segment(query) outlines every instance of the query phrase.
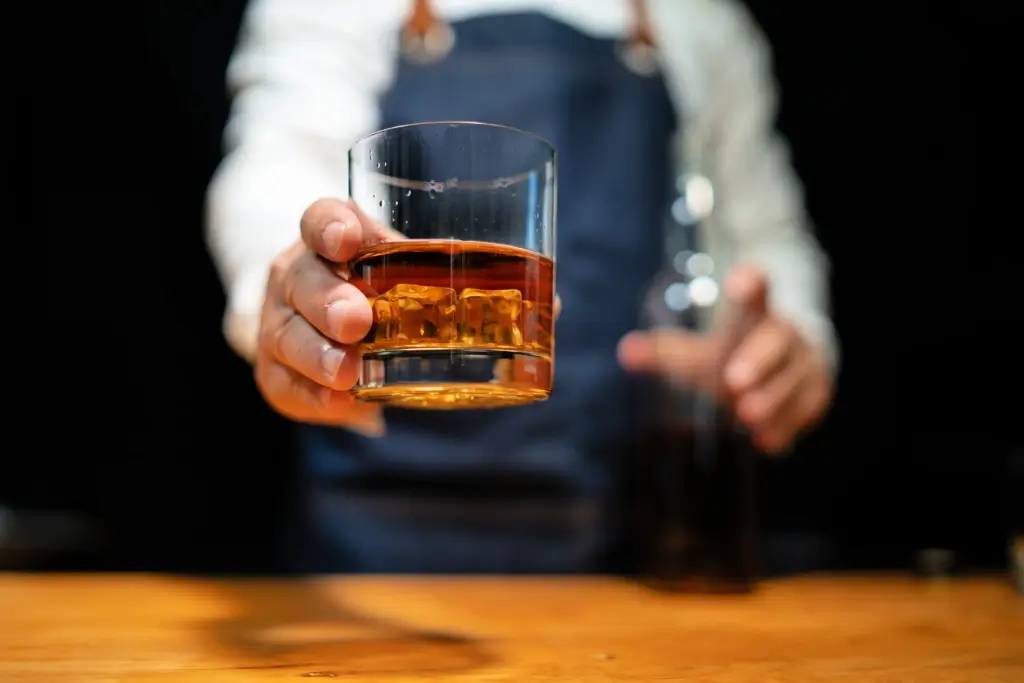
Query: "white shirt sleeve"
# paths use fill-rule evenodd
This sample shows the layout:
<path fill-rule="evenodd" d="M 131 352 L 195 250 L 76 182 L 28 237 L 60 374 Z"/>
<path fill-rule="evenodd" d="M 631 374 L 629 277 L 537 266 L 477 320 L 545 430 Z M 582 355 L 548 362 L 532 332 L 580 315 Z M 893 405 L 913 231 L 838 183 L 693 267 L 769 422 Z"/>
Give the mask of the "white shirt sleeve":
<path fill-rule="evenodd" d="M 347 148 L 360 136 L 376 129 L 379 116 L 376 96 L 390 81 L 394 54 L 390 27 L 374 17 L 383 15 L 353 0 L 253 0 L 245 17 L 237 48 L 228 69 L 228 84 L 234 100 L 225 134 L 226 154 L 209 187 L 207 198 L 207 244 L 228 296 L 224 328 L 229 343 L 242 357 L 253 358 L 266 281 L 272 260 L 298 238 L 300 217 L 307 206 L 321 196 L 341 197 L 347 194 Z"/>
<path fill-rule="evenodd" d="M 759 264 L 769 273 L 772 303 L 775 310 L 795 323 L 812 343 L 822 344 L 835 368 L 838 361 L 838 344 L 829 315 L 828 259 L 819 246 L 805 212 L 802 187 L 791 164 L 786 145 L 776 130 L 777 88 L 772 71 L 770 46 L 750 15 L 737 3 L 694 0 L 686 4 L 695 10 L 676 34 L 666 29 L 666 38 L 676 41 L 663 47 L 671 88 L 684 106 L 683 155 L 711 180 L 715 195 L 714 211 L 703 227 L 709 249 L 724 268 L 740 262 Z"/>

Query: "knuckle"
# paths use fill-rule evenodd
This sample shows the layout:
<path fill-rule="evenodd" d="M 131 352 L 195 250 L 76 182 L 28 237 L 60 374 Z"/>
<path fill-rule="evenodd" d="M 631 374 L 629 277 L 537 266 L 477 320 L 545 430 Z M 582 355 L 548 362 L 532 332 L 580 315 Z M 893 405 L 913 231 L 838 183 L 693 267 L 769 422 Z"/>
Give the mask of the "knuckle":
<path fill-rule="evenodd" d="M 271 374 L 269 365 L 272 361 L 261 356 L 254 369 L 254 378 L 256 386 L 260 394 L 268 404 L 277 409 L 278 397 L 270 377 Z"/>
<path fill-rule="evenodd" d="M 276 359 L 276 353 L 275 349 L 276 343 L 276 327 L 264 326 L 260 331 L 258 342 L 258 346 L 261 355 L 269 356 Z"/>
<path fill-rule="evenodd" d="M 301 318 L 293 309 L 286 318 L 275 328 L 268 330 L 269 337 L 268 342 L 268 347 L 271 351 L 276 359 L 287 364 L 290 360 L 291 352 L 290 344 L 292 339 L 297 333 Z"/>
<path fill-rule="evenodd" d="M 303 213 L 300 220 L 300 224 L 303 231 L 307 230 L 315 223 L 323 202 L 323 198 L 318 198 L 309 204 Z"/>
<path fill-rule="evenodd" d="M 275 257 L 271 263 L 270 274 L 272 280 L 278 282 L 282 281 L 288 271 L 291 264 L 291 260 L 286 253 Z"/>
<path fill-rule="evenodd" d="M 306 407 L 305 412 L 311 412 L 315 414 L 322 414 L 330 404 L 331 390 L 307 378 L 298 372 L 291 372 L 290 377 L 290 394 L 295 405 L 301 405 Z"/>
<path fill-rule="evenodd" d="M 787 339 L 794 342 L 803 340 L 803 336 L 801 331 L 795 323 L 789 320 L 783 320 L 781 324 L 785 335 Z"/>
<path fill-rule="evenodd" d="M 334 392 L 330 387 L 318 386 L 311 391 L 310 401 L 317 410 L 322 413 L 328 411 L 331 406 Z"/>
<path fill-rule="evenodd" d="M 816 419 L 824 414 L 829 407 L 831 394 L 826 384 L 821 382 L 814 382 L 810 392 L 809 402 L 812 419 Z"/>
<path fill-rule="evenodd" d="M 283 278 L 280 290 L 282 302 L 287 305 L 290 309 L 297 310 L 296 301 L 299 290 L 304 281 L 309 281 L 310 267 L 316 267 L 316 261 L 311 251 L 304 249 L 301 255 L 292 262 Z"/>
<path fill-rule="evenodd" d="M 290 277 L 293 266 L 300 254 L 293 246 L 275 257 L 271 263 L 269 277 L 270 286 L 273 290 L 280 291 L 285 285 Z"/>
<path fill-rule="evenodd" d="M 798 333 L 794 324 L 788 320 L 776 317 L 771 319 L 768 325 L 771 334 L 780 341 L 787 343 L 787 344 L 796 338 Z"/>

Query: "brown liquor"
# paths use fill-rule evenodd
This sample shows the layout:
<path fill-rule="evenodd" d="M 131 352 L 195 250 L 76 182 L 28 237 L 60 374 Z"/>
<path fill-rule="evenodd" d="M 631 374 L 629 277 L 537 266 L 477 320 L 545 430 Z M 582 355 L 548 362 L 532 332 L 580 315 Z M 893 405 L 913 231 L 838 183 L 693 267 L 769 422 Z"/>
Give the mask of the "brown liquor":
<path fill-rule="evenodd" d="M 437 408 L 485 407 L 525 403 L 546 398 L 551 390 L 554 284 L 554 261 L 527 249 L 483 242 L 452 240 L 407 240 L 371 246 L 361 251 L 350 264 L 351 282 L 370 300 L 373 311 L 373 326 L 361 344 L 364 366 L 364 379 L 354 391 L 362 399 L 402 405 Z M 384 377 L 385 368 L 392 377 Z"/>

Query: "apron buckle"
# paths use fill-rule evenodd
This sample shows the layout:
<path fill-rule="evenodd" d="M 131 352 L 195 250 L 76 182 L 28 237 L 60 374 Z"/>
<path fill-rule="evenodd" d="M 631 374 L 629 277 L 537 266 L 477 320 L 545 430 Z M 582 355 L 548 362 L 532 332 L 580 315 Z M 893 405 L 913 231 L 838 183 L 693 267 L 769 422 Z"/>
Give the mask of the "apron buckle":
<path fill-rule="evenodd" d="M 618 43 L 616 50 L 619 59 L 627 69 L 640 76 L 647 77 L 652 77 L 658 74 L 660 70 L 659 51 L 656 46 L 648 42 L 631 39 Z"/>
<path fill-rule="evenodd" d="M 646 0 L 631 0 L 632 16 L 632 25 L 629 37 L 616 46 L 617 55 L 626 68 L 639 76 L 652 77 L 658 74 L 660 69 L 658 49 L 648 11 Z"/>
<path fill-rule="evenodd" d="M 442 22 L 435 22 L 425 31 L 418 31 L 409 26 L 402 33 L 402 54 L 411 61 L 422 64 L 432 63 L 442 59 L 451 51 L 455 41 L 454 31 L 446 24 Z"/>

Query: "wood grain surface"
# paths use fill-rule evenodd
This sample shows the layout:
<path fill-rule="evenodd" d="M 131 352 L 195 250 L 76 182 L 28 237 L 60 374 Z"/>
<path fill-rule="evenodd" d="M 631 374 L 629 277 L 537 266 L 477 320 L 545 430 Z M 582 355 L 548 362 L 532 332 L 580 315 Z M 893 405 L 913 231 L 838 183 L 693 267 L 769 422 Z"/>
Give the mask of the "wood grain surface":
<path fill-rule="evenodd" d="M 751 597 L 664 595 L 627 582 L 607 579 L 397 578 L 330 578 L 302 581 L 270 580 L 216 580 L 150 575 L 48 575 L 0 574 L 0 683 L 226 683 L 331 680 L 364 682 L 448 681 L 473 682 L 535 681 L 550 683 L 576 681 L 771 683 L 826 681 L 834 683 L 1024 683 L 1024 598 L 1014 593 L 1005 579 L 963 579 L 930 582 L 895 576 L 810 577 L 766 583 Z"/>

